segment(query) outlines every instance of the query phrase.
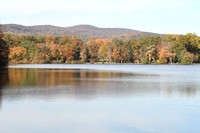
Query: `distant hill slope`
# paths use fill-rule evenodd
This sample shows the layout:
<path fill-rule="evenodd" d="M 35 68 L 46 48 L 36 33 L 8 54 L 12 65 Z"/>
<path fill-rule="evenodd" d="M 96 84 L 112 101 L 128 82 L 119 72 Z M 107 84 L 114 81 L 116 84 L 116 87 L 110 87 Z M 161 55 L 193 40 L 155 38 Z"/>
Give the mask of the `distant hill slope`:
<path fill-rule="evenodd" d="M 163 34 L 159 34 L 147 32 L 143 32 L 135 30 L 122 28 L 99 28 L 94 26 L 88 25 L 78 25 L 70 27 L 61 27 L 49 25 L 44 25 L 30 26 L 26 26 L 14 24 L 3 24 L 2 26 L 2 30 L 4 33 L 9 32 L 16 35 L 22 34 L 29 35 L 41 35 L 60 36 L 66 35 L 68 36 L 72 36 L 72 35 L 76 36 L 84 41 L 86 41 L 91 38 L 95 39 L 100 38 L 104 39 L 109 38 L 119 38 L 123 39 L 128 38 L 134 38 L 138 39 L 142 37 L 153 36 L 159 36 L 164 37 L 164 35 Z"/>

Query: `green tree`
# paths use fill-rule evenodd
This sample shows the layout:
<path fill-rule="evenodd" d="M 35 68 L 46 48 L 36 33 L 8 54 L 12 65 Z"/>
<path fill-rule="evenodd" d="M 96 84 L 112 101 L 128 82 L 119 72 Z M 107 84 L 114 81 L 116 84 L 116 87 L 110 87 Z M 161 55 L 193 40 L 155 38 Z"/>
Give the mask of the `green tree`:
<path fill-rule="evenodd" d="M 182 64 L 192 64 L 193 62 L 192 56 L 191 53 L 187 52 L 186 52 L 183 57 L 181 61 Z"/>

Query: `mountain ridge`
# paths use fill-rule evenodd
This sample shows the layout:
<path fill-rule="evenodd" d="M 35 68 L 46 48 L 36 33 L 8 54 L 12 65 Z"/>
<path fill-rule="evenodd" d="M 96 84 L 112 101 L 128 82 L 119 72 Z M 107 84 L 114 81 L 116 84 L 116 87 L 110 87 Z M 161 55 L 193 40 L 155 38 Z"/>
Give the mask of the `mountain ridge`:
<path fill-rule="evenodd" d="M 70 36 L 76 36 L 84 41 L 86 41 L 91 38 L 96 39 L 100 39 L 98 38 L 105 39 L 109 39 L 116 38 L 123 39 L 130 38 L 134 38 L 138 39 L 142 37 L 153 36 L 159 36 L 163 37 L 166 35 L 164 34 L 155 33 L 149 32 L 144 32 L 142 31 L 125 28 L 102 28 L 91 25 L 86 24 L 76 25 L 68 27 L 63 27 L 51 25 L 42 25 L 26 26 L 18 24 L 2 24 L 2 31 L 5 33 L 10 32 L 11 34 L 18 35 L 24 34 L 27 35 L 34 35 L 32 36 L 40 35 L 47 36 L 45 35 L 56 36 L 61 36 L 65 35 Z"/>

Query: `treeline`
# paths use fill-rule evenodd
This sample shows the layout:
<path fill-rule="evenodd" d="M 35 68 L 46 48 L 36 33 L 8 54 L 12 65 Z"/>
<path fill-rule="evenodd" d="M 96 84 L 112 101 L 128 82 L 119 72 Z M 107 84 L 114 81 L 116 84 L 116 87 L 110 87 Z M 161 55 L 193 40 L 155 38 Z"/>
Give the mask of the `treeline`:
<path fill-rule="evenodd" d="M 14 64 L 23 63 L 93 63 L 97 62 L 108 63 L 140 63 L 144 64 L 153 63 L 157 64 L 176 63 L 189 64 L 196 63 L 200 63 L 200 38 L 195 34 L 191 34 L 189 33 L 185 35 L 168 35 L 164 38 L 158 37 L 150 37 L 140 38 L 139 40 L 133 39 L 122 40 L 118 39 L 107 40 L 105 39 L 90 39 L 85 43 L 81 40 L 74 36 L 70 37 L 65 35 L 61 37 L 43 36 L 29 36 L 5 34 L 3 38 L 9 46 L 10 51 L 9 58 L 9 62 Z"/>

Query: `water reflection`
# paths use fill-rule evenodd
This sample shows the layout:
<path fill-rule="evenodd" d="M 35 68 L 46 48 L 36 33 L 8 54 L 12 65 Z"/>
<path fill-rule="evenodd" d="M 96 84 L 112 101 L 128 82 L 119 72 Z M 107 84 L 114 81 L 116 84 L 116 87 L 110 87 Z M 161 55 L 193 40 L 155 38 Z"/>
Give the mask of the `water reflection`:
<path fill-rule="evenodd" d="M 161 75 L 145 74 L 124 73 L 105 71 L 99 71 L 83 69 L 42 69 L 20 68 L 10 68 L 7 70 L 3 70 L 1 76 L 1 88 L 5 88 L 3 92 L 1 90 L 1 95 L 4 95 L 4 98 L 8 98 L 13 99 L 26 97 L 37 98 L 55 98 L 61 96 L 70 96 L 76 98 L 87 98 L 85 99 L 101 96 L 132 96 L 155 95 L 164 95 L 171 96 L 175 95 L 184 96 L 195 96 L 199 91 L 199 83 L 193 81 L 187 80 L 187 76 L 182 76 Z"/>
<path fill-rule="evenodd" d="M 85 69 L 34 69 L 9 68 L 0 71 L 0 106 L 2 106 L 0 112 L 0 132 L 25 133 L 41 133 L 46 132 L 50 133 L 57 132 L 61 133 L 72 132 L 93 132 L 97 133 L 124 132 L 134 132 L 139 133 L 143 132 L 166 133 L 174 133 L 179 132 L 183 133 L 194 132 L 200 132 L 199 124 L 200 111 L 199 100 L 200 96 L 199 92 L 199 79 L 193 75 L 183 74 L 179 75 L 161 74 L 141 74 L 91 70 Z"/>
<path fill-rule="evenodd" d="M 9 87 L 29 86 L 51 86 L 67 84 L 76 84 L 77 82 L 81 82 L 81 80 L 91 80 L 107 78 L 114 78 L 126 76 L 131 75 L 131 74 L 107 72 L 100 72 L 92 70 L 66 69 L 68 70 L 56 69 L 25 69 L 27 68 L 22 69 L 14 68 L 10 68 L 9 71 L 9 77 L 11 80 L 9 83 Z"/>
<path fill-rule="evenodd" d="M 2 105 L 2 90 L 4 86 L 8 83 L 9 79 L 8 73 L 8 69 L 6 68 L 0 68 L 0 109 Z"/>

